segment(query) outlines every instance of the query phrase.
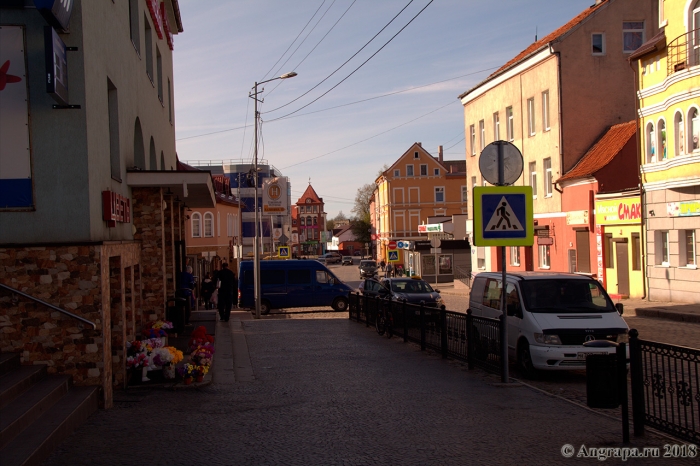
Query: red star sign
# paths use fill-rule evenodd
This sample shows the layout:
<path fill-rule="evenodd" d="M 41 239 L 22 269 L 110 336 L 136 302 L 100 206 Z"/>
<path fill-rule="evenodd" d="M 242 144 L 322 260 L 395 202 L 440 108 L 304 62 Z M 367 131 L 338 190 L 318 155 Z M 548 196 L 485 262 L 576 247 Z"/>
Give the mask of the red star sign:
<path fill-rule="evenodd" d="M 4 90 L 6 84 L 20 82 L 21 78 L 13 75 L 7 74 L 10 64 L 9 59 L 0 68 L 0 91 Z"/>

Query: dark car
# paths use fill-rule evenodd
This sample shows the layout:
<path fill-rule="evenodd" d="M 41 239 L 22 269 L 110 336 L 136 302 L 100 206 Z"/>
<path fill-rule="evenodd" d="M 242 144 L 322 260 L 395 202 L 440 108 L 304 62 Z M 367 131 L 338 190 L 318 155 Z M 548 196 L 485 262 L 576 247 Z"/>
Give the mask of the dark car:
<path fill-rule="evenodd" d="M 378 274 L 377 269 L 377 262 L 373 260 L 361 260 L 359 268 L 360 272 L 360 279 L 368 278 L 372 278 Z"/>
<path fill-rule="evenodd" d="M 361 282 L 358 289 L 359 293 L 363 295 L 367 295 L 373 297 L 385 297 L 389 295 L 389 290 L 382 286 L 378 280 L 372 279 L 366 279 Z"/>
<path fill-rule="evenodd" d="M 353 265 L 353 260 L 352 256 L 343 256 L 341 265 L 345 266 L 346 265 Z"/>
<path fill-rule="evenodd" d="M 415 304 L 420 304 L 421 301 L 424 301 L 426 306 L 437 307 L 445 303 L 444 302 L 437 289 L 433 289 L 428 283 L 421 279 L 409 278 L 382 278 L 379 282 L 383 287 L 389 291 L 392 299 L 398 301 L 402 301 L 405 299 L 408 303 Z"/>

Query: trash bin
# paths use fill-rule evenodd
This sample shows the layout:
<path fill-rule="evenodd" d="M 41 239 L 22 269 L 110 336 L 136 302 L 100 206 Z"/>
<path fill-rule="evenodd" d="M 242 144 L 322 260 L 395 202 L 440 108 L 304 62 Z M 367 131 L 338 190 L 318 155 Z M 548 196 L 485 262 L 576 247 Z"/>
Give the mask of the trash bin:
<path fill-rule="evenodd" d="M 171 322 L 172 322 L 174 331 L 179 335 L 183 333 L 185 324 L 187 299 L 180 297 L 172 297 L 167 300 L 166 319 Z"/>
<path fill-rule="evenodd" d="M 586 356 L 586 382 L 587 404 L 590 408 L 610 409 L 619 407 L 621 402 L 619 390 L 617 358 L 616 354 L 599 353 Z M 584 343 L 584 347 L 608 348 L 617 347 L 618 343 L 605 340 L 594 340 L 589 342 Z"/>

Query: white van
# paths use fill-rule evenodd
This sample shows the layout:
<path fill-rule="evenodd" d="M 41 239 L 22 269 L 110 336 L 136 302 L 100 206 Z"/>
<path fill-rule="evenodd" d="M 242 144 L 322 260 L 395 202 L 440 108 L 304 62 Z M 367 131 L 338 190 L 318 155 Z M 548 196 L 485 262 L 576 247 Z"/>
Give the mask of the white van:
<path fill-rule="evenodd" d="M 586 355 L 594 353 L 611 353 L 615 351 L 615 347 L 605 348 L 584 347 L 583 342 L 595 340 L 607 340 L 617 342 L 627 342 L 629 327 L 622 318 L 623 306 L 619 303 L 615 305 L 599 282 L 587 276 L 567 273 L 513 272 L 507 274 L 507 285 L 506 292 L 509 357 L 516 357 L 518 366 L 526 377 L 534 376 L 537 370 L 561 370 L 585 368 Z M 473 281 L 469 305 L 473 315 L 495 318 L 501 317 L 501 301 L 502 273 L 498 272 L 479 273 Z"/>

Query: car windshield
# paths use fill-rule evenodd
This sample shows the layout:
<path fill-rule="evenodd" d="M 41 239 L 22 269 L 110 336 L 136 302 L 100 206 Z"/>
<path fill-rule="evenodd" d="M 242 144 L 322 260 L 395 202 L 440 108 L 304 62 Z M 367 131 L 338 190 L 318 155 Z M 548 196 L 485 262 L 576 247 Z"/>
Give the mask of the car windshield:
<path fill-rule="evenodd" d="M 521 286 L 528 311 L 535 313 L 588 313 L 615 312 L 614 306 L 600 284 L 593 280 L 569 279 L 549 279 L 545 280 L 528 280 L 521 282 Z"/>
<path fill-rule="evenodd" d="M 405 280 L 391 280 L 391 287 L 392 291 L 400 293 L 430 293 L 434 291 L 431 287 L 427 282 L 420 280 L 409 279 Z"/>
<path fill-rule="evenodd" d="M 361 261 L 361 267 L 376 267 L 376 261 Z"/>

